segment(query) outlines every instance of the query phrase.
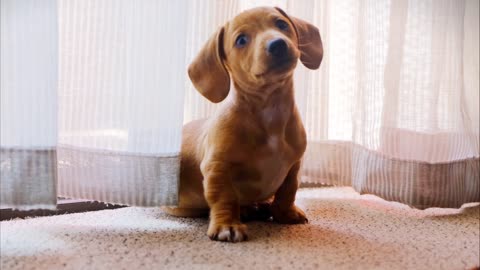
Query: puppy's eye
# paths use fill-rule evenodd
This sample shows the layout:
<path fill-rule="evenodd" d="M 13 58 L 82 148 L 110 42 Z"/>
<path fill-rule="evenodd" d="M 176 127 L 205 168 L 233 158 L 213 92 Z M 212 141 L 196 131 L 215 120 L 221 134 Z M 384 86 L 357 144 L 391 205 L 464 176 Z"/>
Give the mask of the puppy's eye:
<path fill-rule="evenodd" d="M 247 44 L 248 40 L 248 37 L 246 35 L 242 34 L 238 36 L 235 42 L 235 46 L 238 48 L 242 48 L 243 47 Z"/>
<path fill-rule="evenodd" d="M 289 27 L 288 23 L 286 21 L 282 20 L 281 21 L 280 19 L 275 22 L 276 27 L 280 29 L 281 30 L 287 30 Z"/>

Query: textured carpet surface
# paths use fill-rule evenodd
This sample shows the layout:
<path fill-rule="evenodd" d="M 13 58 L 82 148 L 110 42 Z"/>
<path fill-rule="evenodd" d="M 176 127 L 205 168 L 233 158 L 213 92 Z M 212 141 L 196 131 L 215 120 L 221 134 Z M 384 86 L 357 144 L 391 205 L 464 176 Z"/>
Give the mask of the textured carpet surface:
<path fill-rule="evenodd" d="M 249 241 L 235 244 L 214 242 L 206 237 L 207 220 L 169 217 L 159 209 L 143 208 L 128 208 L 0 222 L 1 240 L 1 269 L 174 269 L 343 269 L 471 269 L 479 265 L 480 206 L 476 204 L 465 205 L 460 209 L 439 209 L 415 210 L 401 204 L 384 201 L 374 196 L 358 194 L 349 188 L 309 188 L 300 190 L 296 201 L 307 213 L 310 223 L 306 225 L 280 225 L 271 223 L 249 222 Z"/>

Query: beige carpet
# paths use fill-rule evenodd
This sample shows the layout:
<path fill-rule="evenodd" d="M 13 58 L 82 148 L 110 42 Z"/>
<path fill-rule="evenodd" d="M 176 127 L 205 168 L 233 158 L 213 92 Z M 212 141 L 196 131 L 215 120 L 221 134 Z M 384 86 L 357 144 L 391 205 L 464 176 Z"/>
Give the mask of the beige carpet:
<path fill-rule="evenodd" d="M 290 226 L 257 222 L 249 223 L 250 241 L 236 244 L 213 242 L 206 237 L 207 219 L 186 219 L 167 216 L 158 209 L 126 208 L 68 215 L 1 222 L 1 269 L 136 269 L 280 269 L 471 269 L 479 265 L 480 206 L 476 204 L 467 205 L 460 209 L 430 209 L 423 211 L 411 209 L 404 205 L 384 201 L 376 197 L 368 195 L 360 196 L 349 188 L 309 188 L 300 191 L 297 198 L 298 204 L 305 209 L 310 221 L 309 225 L 294 225 Z"/>

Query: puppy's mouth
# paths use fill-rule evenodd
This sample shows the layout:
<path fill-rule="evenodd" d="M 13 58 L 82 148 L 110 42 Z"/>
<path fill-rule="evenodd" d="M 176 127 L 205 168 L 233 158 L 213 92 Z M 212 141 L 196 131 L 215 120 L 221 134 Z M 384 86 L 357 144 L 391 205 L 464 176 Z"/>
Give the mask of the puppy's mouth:
<path fill-rule="evenodd" d="M 273 60 L 269 68 L 269 70 L 271 70 L 277 73 L 283 72 L 291 69 L 292 68 L 295 61 L 294 57 L 283 57 L 285 58 L 275 59 Z"/>
<path fill-rule="evenodd" d="M 264 75 L 274 74 L 279 75 L 287 72 L 293 69 L 295 65 L 297 58 L 293 57 L 288 56 L 290 57 L 285 57 L 278 59 L 273 59 L 267 67 L 264 72 L 258 73 L 256 75 L 257 77 L 266 76 Z"/>

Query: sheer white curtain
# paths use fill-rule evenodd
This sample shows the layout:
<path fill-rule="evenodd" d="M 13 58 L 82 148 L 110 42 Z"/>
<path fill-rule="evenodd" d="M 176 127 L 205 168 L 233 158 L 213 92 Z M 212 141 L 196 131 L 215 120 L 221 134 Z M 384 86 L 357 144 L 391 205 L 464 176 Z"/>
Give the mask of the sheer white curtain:
<path fill-rule="evenodd" d="M 54 208 L 56 201 L 56 159 L 57 127 L 57 100 L 58 56 L 57 5 L 55 0 L 39 1 L 32 0 L 28 1 L 1 0 L 0 5 L 0 114 L 0 141 L 1 149 L 0 170 L 0 201 L 2 207 L 33 208 Z"/>
<path fill-rule="evenodd" d="M 178 154 L 180 148 L 183 95 L 185 76 L 184 60 L 187 25 L 187 1 L 125 0 L 109 0 L 105 1 L 91 0 L 60 0 L 59 5 L 60 64 L 59 69 L 59 132 L 58 167 L 59 179 L 58 190 L 60 196 L 82 198 L 144 206 L 154 206 L 164 204 L 176 203 L 179 159 Z"/>
<path fill-rule="evenodd" d="M 185 61 L 188 14 L 188 1 L 122 0 L 61 0 L 57 1 L 1 0 L 1 92 L 2 98 L 1 147 L 1 206 L 20 208 L 55 208 L 57 195 L 131 205 L 154 206 L 176 203 L 177 197 L 184 86 L 186 78 Z"/>
<path fill-rule="evenodd" d="M 181 123 L 209 116 L 216 108 L 195 91 L 186 75 L 187 66 L 207 39 L 218 27 L 244 9 L 264 5 L 277 6 L 318 26 L 322 36 L 325 54 L 320 70 L 310 71 L 299 65 L 295 75 L 296 98 L 308 135 L 308 145 L 302 171 L 302 182 L 352 186 L 361 193 L 370 193 L 419 208 L 434 207 L 458 207 L 467 202 L 480 201 L 479 121 L 479 5 L 477 0 L 384 1 L 328 0 L 322 1 L 300 0 L 209 0 L 205 1 L 111 0 L 1 0 L 1 205 L 19 208 L 55 207 L 56 195 L 144 206 L 176 203 Z"/>
<path fill-rule="evenodd" d="M 420 1 L 361 1 L 351 0 L 329 1 L 289 0 L 282 1 L 233 1 L 221 15 L 234 13 L 258 5 L 275 5 L 283 8 L 289 13 L 311 22 L 320 28 L 324 46 L 324 59 L 319 71 L 310 71 L 299 65 L 296 74 L 296 100 L 303 117 L 309 139 L 301 176 L 303 182 L 353 186 L 358 192 L 375 194 L 389 200 L 399 201 L 418 208 L 437 207 L 458 207 L 467 202 L 480 201 L 479 120 L 479 26 L 479 1 L 446 1 L 442 0 Z M 207 116 L 216 108 L 196 94 L 193 87 L 187 87 L 184 122 Z M 203 24 L 205 28 L 193 46 L 198 48 L 218 26 Z M 199 12 L 192 16 L 204 20 Z M 194 56 L 187 53 L 187 63 Z M 218 16 L 219 23 L 225 18 Z"/>
<path fill-rule="evenodd" d="M 321 91 L 329 100 L 323 103 L 328 107 L 326 121 L 314 121 L 321 112 L 311 113 L 316 108 L 307 106 L 306 111 L 313 120 L 307 126 L 311 136 L 309 147 L 304 166 L 304 181 L 351 185 L 360 192 L 376 194 L 388 200 L 400 201 L 419 208 L 434 207 L 458 207 L 467 202 L 480 200 L 479 159 L 479 98 L 478 77 L 471 77 L 470 72 L 478 71 L 478 1 L 359 1 L 331 2 L 327 3 L 329 12 L 327 54 L 324 68 L 328 69 L 328 85 L 321 87 Z"/>

